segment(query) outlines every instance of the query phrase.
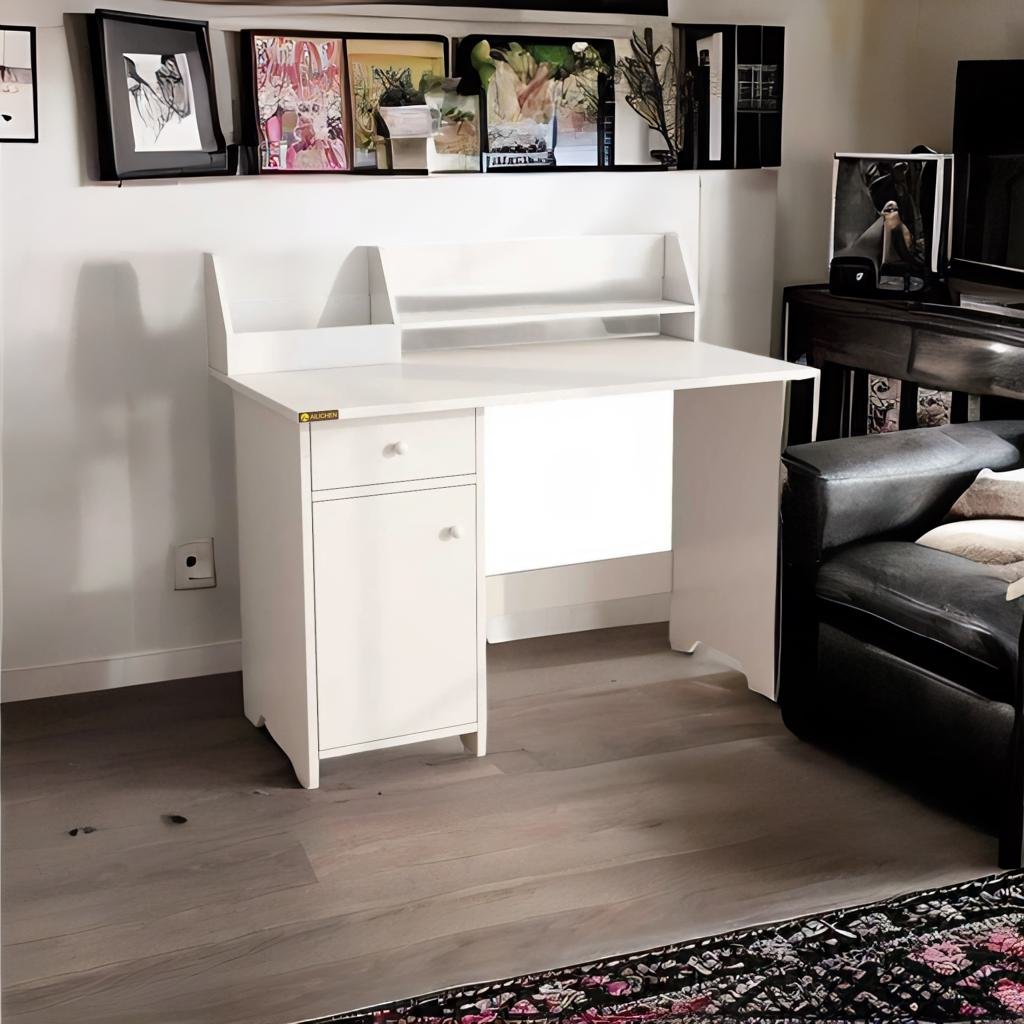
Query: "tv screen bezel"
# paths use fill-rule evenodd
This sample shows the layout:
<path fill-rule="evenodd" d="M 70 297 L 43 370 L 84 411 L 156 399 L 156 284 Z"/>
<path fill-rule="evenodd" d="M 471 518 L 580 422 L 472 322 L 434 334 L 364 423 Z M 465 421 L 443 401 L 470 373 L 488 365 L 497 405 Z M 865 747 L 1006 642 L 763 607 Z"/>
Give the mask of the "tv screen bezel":
<path fill-rule="evenodd" d="M 980 150 L 969 148 L 964 140 L 965 119 L 971 115 L 965 106 L 964 79 L 969 64 L 973 72 L 982 65 L 991 66 L 1019 65 L 1022 82 L 1024 82 L 1024 59 L 1002 60 L 958 60 L 957 68 L 953 142 L 954 167 L 953 218 L 949 274 L 953 278 L 1012 289 L 1024 289 L 1024 268 L 1008 267 L 968 258 L 963 253 L 964 241 L 967 225 L 967 213 L 970 183 L 971 156 L 975 154 L 983 155 Z"/>

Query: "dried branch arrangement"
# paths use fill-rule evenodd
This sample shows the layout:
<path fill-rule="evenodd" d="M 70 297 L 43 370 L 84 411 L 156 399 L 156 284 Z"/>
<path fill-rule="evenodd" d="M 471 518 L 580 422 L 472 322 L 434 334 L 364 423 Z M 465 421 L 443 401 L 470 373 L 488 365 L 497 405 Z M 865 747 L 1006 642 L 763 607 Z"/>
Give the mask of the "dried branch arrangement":
<path fill-rule="evenodd" d="M 630 107 L 654 130 L 664 138 L 667 150 L 659 154 L 668 166 L 677 166 L 684 119 L 675 55 L 670 48 L 662 44 L 654 45 L 653 30 L 647 27 L 642 34 L 634 31 L 631 42 L 632 55 L 621 58 L 616 65 L 617 78 L 625 81 L 628 90 L 626 100 Z"/>

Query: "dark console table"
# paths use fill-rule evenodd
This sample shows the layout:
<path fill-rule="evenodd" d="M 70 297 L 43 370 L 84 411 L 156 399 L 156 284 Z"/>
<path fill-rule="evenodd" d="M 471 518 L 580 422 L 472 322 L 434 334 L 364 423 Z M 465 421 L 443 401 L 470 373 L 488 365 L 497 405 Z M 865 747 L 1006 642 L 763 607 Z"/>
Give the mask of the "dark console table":
<path fill-rule="evenodd" d="M 836 297 L 823 285 L 788 287 L 784 293 L 784 355 L 789 361 L 804 361 L 822 370 L 817 438 L 826 439 L 867 432 L 867 393 L 869 373 L 903 381 L 899 428 L 917 426 L 917 392 L 920 387 L 953 392 L 951 419 L 955 422 L 971 419 L 1024 418 L 1024 321 L 965 309 L 953 304 Z M 796 389 L 791 400 L 789 443 L 811 440 L 812 392 Z"/>

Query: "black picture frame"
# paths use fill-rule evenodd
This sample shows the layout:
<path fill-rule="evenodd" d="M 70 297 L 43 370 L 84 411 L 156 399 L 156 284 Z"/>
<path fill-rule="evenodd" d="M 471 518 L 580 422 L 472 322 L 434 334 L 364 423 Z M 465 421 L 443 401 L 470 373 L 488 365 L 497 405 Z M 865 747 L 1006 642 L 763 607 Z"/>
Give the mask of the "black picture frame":
<path fill-rule="evenodd" d="M 29 53 L 31 76 L 32 100 L 32 124 L 33 132 L 31 137 L 0 138 L 1 143 L 39 143 L 38 98 L 38 74 L 37 63 L 36 30 L 34 26 L 8 25 L 0 25 L 0 33 L 13 32 L 27 33 L 29 38 Z M 6 73 L 7 68 L 0 64 L 0 75 Z M 0 116 L 4 116 L 4 112 L 0 108 Z"/>
<path fill-rule="evenodd" d="M 340 32 L 308 31 L 294 28 L 245 30 L 240 33 L 241 50 L 239 63 L 240 75 L 242 131 L 242 141 L 244 156 L 243 172 L 271 177 L 286 176 L 334 175 L 351 173 L 353 156 L 351 135 L 352 129 L 345 41 L 346 35 Z M 256 38 L 268 36 L 290 38 L 337 40 L 340 44 L 342 101 L 343 105 L 347 168 L 338 170 L 263 169 L 260 153 L 260 136 L 256 74 Z"/>
<path fill-rule="evenodd" d="M 679 166 L 684 169 L 734 169 L 779 167 L 782 161 L 782 130 L 785 54 L 785 28 L 777 26 L 710 24 L 675 24 L 674 29 L 677 67 L 685 116 Z M 721 51 L 720 80 L 713 85 L 708 64 L 701 58 L 701 51 L 711 49 L 704 42 L 717 36 Z"/>
<path fill-rule="evenodd" d="M 349 43 L 354 40 L 389 40 L 440 44 L 444 62 L 445 77 L 449 76 L 452 72 L 451 40 L 443 35 L 416 33 L 399 33 L 347 32 L 345 36 L 345 75 L 347 95 L 349 139 L 350 173 L 354 175 L 407 176 L 423 176 L 429 174 L 429 170 L 398 170 L 376 167 L 357 167 L 355 149 L 355 113 L 352 94 L 349 54 Z"/>
<path fill-rule="evenodd" d="M 121 180 L 234 174 L 234 153 L 226 147 L 219 123 L 210 48 L 208 22 L 148 16 L 99 9 L 87 19 L 96 107 L 101 180 Z M 203 148 L 171 151 L 137 151 L 126 79 L 125 57 L 127 53 L 186 55 L 197 132 Z"/>
<path fill-rule="evenodd" d="M 478 72 L 473 68 L 470 56 L 473 49 L 481 40 L 486 39 L 498 47 L 515 42 L 525 46 L 558 43 L 586 42 L 595 48 L 609 68 L 615 69 L 616 60 L 614 40 L 592 37 L 584 32 L 570 36 L 545 36 L 525 35 L 504 32 L 485 35 L 478 33 L 458 39 L 455 43 L 454 74 L 462 79 L 460 91 L 470 88 L 479 90 L 480 99 L 481 166 L 489 173 L 501 174 L 532 173 L 558 173 L 608 171 L 615 169 L 615 114 L 614 73 L 599 76 L 598 149 L 597 163 L 593 165 L 511 166 L 499 167 L 488 166 L 488 108 L 486 92 L 481 85 Z"/>
<path fill-rule="evenodd" d="M 736 28 L 736 63 L 735 168 L 768 168 L 781 166 L 782 161 L 782 125 L 784 90 L 785 48 L 785 28 L 778 26 L 741 25 Z"/>
<path fill-rule="evenodd" d="M 680 167 L 684 169 L 733 169 L 735 165 L 736 69 L 736 26 L 723 24 L 675 24 L 677 71 L 679 75 L 685 115 L 681 145 Z M 708 64 L 701 59 L 701 41 L 720 36 L 722 64 L 715 111 L 711 107 L 713 90 Z M 713 130 L 712 122 L 717 117 L 717 136 L 720 141 L 718 158 L 714 156 L 712 141 Z"/>

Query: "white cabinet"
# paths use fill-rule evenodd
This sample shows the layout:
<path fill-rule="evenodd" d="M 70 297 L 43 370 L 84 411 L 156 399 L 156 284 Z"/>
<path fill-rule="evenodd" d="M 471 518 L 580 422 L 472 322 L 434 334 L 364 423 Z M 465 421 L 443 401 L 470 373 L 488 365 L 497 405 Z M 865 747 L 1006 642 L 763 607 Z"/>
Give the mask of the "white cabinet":
<path fill-rule="evenodd" d="M 290 420 L 239 394 L 235 406 L 243 634 L 243 675 L 246 716 L 256 725 L 265 726 L 290 759 L 303 787 L 317 788 L 321 759 L 456 735 L 470 752 L 482 757 L 486 749 L 486 675 L 479 449 L 482 419 L 473 409 L 345 423 Z M 398 441 L 407 447 L 392 457 L 386 449 Z M 402 459 L 407 469 L 395 474 L 389 466 Z"/>
<path fill-rule="evenodd" d="M 478 666 L 476 486 L 471 484 L 321 501 L 313 505 L 317 681 L 319 744 L 322 757 L 346 748 L 443 730 L 468 733 L 476 731 Z"/>

